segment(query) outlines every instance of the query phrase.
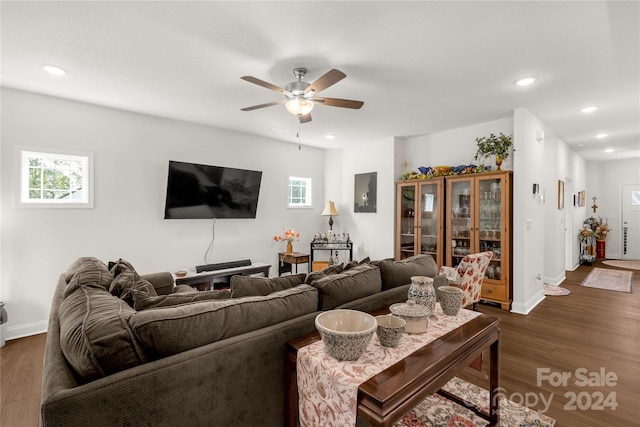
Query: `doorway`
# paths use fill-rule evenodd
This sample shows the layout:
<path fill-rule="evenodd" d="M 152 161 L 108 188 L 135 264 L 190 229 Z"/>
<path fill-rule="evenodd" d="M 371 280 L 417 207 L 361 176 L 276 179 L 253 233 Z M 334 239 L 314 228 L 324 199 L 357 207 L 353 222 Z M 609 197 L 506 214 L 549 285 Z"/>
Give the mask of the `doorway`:
<path fill-rule="evenodd" d="M 631 260 L 640 260 L 640 185 L 635 184 L 631 185 L 622 185 L 622 231 L 621 235 L 622 243 L 622 259 Z"/>

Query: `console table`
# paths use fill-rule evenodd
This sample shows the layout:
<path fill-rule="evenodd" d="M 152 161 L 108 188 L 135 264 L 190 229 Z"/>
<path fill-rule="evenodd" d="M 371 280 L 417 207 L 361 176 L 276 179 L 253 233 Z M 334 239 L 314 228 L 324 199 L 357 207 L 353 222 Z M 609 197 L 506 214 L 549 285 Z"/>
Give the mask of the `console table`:
<path fill-rule="evenodd" d="M 459 372 L 480 356 L 484 350 L 490 350 L 489 400 L 489 413 L 468 408 L 489 422 L 489 426 L 499 425 L 498 401 L 499 375 L 499 342 L 501 333 L 498 327 L 500 319 L 484 315 L 480 315 L 428 344 L 358 386 L 357 415 L 375 426 L 390 426 L 429 395 L 437 392 L 446 398 L 463 405 L 463 400 L 439 389 Z M 318 333 L 314 333 L 288 343 L 288 352 L 286 368 L 286 425 L 293 427 L 298 424 L 297 354 L 299 349 L 320 340 Z"/>
<path fill-rule="evenodd" d="M 199 273 L 175 279 L 176 285 L 189 285 L 201 291 L 206 290 L 211 290 L 216 289 L 216 285 L 224 284 L 217 287 L 228 287 L 231 277 L 235 275 L 247 275 L 263 273 L 265 277 L 269 277 L 270 264 L 262 263 L 256 263 L 248 266 L 237 267 Z"/>
<path fill-rule="evenodd" d="M 310 263 L 313 271 L 314 251 L 330 251 L 330 253 L 333 251 L 349 251 L 349 261 L 353 260 L 353 242 L 349 241 L 345 241 L 343 242 L 339 241 L 335 242 L 317 241 L 312 241 L 310 245 Z"/>

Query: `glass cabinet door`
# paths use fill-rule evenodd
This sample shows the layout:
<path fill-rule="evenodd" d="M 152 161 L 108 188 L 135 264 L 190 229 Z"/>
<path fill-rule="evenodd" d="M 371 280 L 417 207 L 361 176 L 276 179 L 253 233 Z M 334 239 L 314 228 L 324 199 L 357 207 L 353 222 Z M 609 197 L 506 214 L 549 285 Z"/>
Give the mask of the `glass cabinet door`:
<path fill-rule="evenodd" d="M 450 209 L 448 213 L 449 217 L 451 243 L 450 258 L 447 265 L 453 266 L 457 266 L 465 255 L 470 254 L 474 246 L 473 238 L 473 214 L 471 201 L 473 188 L 471 180 L 461 180 L 451 182 L 450 193 Z"/>
<path fill-rule="evenodd" d="M 407 185 L 399 187 L 399 210 L 398 215 L 400 219 L 400 232 L 399 236 L 400 242 L 400 259 L 410 257 L 416 254 L 416 185 Z"/>
<path fill-rule="evenodd" d="M 485 273 L 485 279 L 501 281 L 502 277 L 501 259 L 502 255 L 504 232 L 502 201 L 502 180 L 498 178 L 496 179 L 478 179 L 478 186 L 479 212 L 478 216 L 479 224 L 478 229 L 479 233 L 480 251 L 493 251 L 493 258 Z"/>
<path fill-rule="evenodd" d="M 420 184 L 420 202 L 419 206 L 420 212 L 420 226 L 421 233 L 420 240 L 420 252 L 431 255 L 438 265 L 441 263 L 438 255 L 439 251 L 440 233 L 440 221 L 439 214 L 441 201 L 439 187 L 436 183 Z"/>

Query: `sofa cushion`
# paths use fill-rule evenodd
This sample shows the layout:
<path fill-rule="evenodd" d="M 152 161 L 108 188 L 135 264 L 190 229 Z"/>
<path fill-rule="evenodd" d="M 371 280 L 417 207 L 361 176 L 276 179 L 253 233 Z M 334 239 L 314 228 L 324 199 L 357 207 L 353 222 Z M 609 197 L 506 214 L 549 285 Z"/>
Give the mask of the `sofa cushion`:
<path fill-rule="evenodd" d="M 110 270 L 114 277 L 108 289 L 111 294 L 120 298 L 132 307 L 134 306 L 133 295 L 133 290 L 136 289 L 150 296 L 157 296 L 155 289 L 150 282 L 140 277 L 131 264 L 121 258 L 118 262 L 109 262 Z"/>
<path fill-rule="evenodd" d="M 87 284 L 95 284 L 107 290 L 113 279 L 113 275 L 110 273 L 105 264 L 95 258 L 89 257 L 83 257 L 75 261 L 67 270 L 65 274 L 65 279 L 68 283 L 63 295 L 65 298 L 74 292 L 81 286 Z"/>
<path fill-rule="evenodd" d="M 67 361 L 81 379 L 87 382 L 145 363 L 147 359 L 143 349 L 137 342 L 127 322 L 129 318 L 135 311 L 125 303 L 112 295 L 101 286 L 94 284 L 86 284 L 81 286 L 61 303 L 58 314 L 60 325 L 60 343 L 62 351 Z"/>
<path fill-rule="evenodd" d="M 380 292 L 381 288 L 381 278 L 379 269 L 371 265 L 364 264 L 353 268 L 338 274 L 328 275 L 313 281 L 311 285 L 317 289 L 319 294 L 319 310 L 331 310 L 342 304 Z"/>
<path fill-rule="evenodd" d="M 167 356 L 269 326 L 317 311 L 318 293 L 313 287 L 306 285 L 299 286 L 267 295 L 187 304 L 177 306 L 145 310 L 132 314 L 129 320 L 129 324 L 142 345 L 159 356 Z"/>
<path fill-rule="evenodd" d="M 382 281 L 382 289 L 387 290 L 402 285 L 411 284 L 411 276 L 423 276 L 434 277 L 438 273 L 436 264 L 431 255 L 421 254 L 415 256 L 403 259 L 399 261 L 389 260 L 382 260 L 379 265 Z"/>
<path fill-rule="evenodd" d="M 238 298 L 250 296 L 265 296 L 275 292 L 295 287 L 304 283 L 306 275 L 303 273 L 299 274 L 271 278 L 236 275 L 231 277 L 230 284 L 231 294 L 232 298 Z"/>
<path fill-rule="evenodd" d="M 178 293 L 158 296 L 150 296 L 147 292 L 136 289 L 132 289 L 132 296 L 134 305 L 133 308 L 137 311 L 153 308 L 172 306 L 194 302 L 218 299 L 227 299 L 231 298 L 231 293 L 229 289 L 221 290 L 215 290 L 199 292 Z"/>

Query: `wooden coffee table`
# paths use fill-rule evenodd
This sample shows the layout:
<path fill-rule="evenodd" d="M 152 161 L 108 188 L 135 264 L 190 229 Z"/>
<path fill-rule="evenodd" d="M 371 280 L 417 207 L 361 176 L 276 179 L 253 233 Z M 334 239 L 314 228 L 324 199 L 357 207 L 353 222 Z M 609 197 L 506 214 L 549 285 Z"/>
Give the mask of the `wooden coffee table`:
<path fill-rule="evenodd" d="M 489 422 L 488 426 L 497 426 L 499 422 L 497 390 L 499 386 L 499 345 L 501 332 L 498 326 L 500 319 L 484 315 L 480 315 L 432 342 L 361 384 L 358 390 L 358 416 L 370 422 L 372 426 L 390 426 L 422 401 L 427 396 L 436 392 L 459 404 L 464 405 L 463 400 L 440 389 L 460 371 L 479 358 L 484 350 L 490 349 L 489 397 L 489 413 L 471 408 L 476 414 Z M 287 418 L 287 425 L 293 427 L 298 425 L 298 396 L 296 367 L 298 349 L 320 340 L 319 334 L 314 333 L 288 343 L 288 353 L 286 366 Z"/>

